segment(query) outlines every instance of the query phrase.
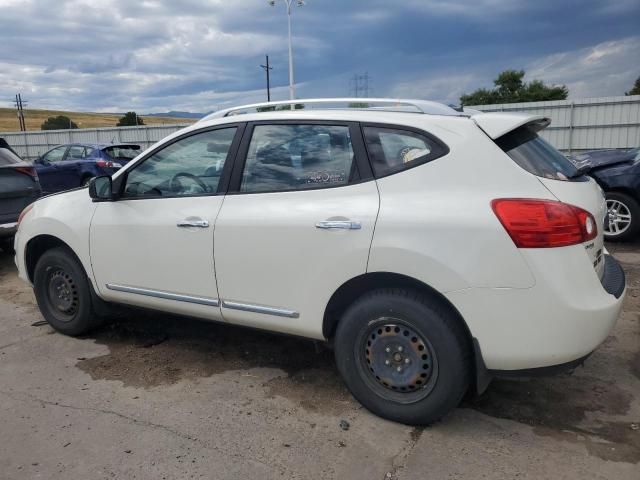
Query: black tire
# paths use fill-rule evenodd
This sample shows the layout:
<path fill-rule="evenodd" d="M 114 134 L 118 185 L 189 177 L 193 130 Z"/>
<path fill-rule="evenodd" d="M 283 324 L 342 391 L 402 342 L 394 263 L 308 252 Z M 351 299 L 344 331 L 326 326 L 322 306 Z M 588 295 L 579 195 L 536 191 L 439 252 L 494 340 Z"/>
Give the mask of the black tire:
<path fill-rule="evenodd" d="M 634 198 L 625 194 L 617 192 L 608 192 L 606 195 L 607 205 L 608 209 L 611 202 L 619 202 L 629 213 L 631 217 L 631 221 L 627 228 L 619 233 L 614 233 L 615 229 L 611 226 L 604 226 L 608 228 L 604 233 L 606 241 L 619 242 L 632 240 L 637 236 L 640 230 L 640 207 Z"/>
<path fill-rule="evenodd" d="M 88 186 L 91 179 L 95 177 L 92 176 L 90 175 L 83 177 L 81 181 L 81 185 L 79 186 L 83 187 Z"/>
<path fill-rule="evenodd" d="M 379 289 L 366 294 L 354 302 L 345 312 L 338 325 L 335 337 L 335 357 L 338 368 L 351 392 L 358 401 L 375 414 L 387 419 L 411 425 L 429 425 L 439 420 L 458 405 L 470 386 L 471 358 L 471 348 L 465 331 L 454 314 L 437 299 L 413 291 L 401 289 Z M 408 367 L 394 378 L 396 369 L 404 366 L 405 361 Z M 388 377 L 381 379 L 378 374 Z"/>
<path fill-rule="evenodd" d="M 14 248 L 14 240 L 13 236 L 8 238 L 4 238 L 0 239 L 0 248 L 4 253 L 9 254 L 13 254 L 15 253 Z"/>
<path fill-rule="evenodd" d="M 92 304 L 91 287 L 83 267 L 74 255 L 67 248 L 55 248 L 45 252 L 37 262 L 34 272 L 34 291 L 39 308 L 45 319 L 54 329 L 67 335 L 75 336 L 84 334 L 100 325 L 104 319 L 95 312 Z"/>

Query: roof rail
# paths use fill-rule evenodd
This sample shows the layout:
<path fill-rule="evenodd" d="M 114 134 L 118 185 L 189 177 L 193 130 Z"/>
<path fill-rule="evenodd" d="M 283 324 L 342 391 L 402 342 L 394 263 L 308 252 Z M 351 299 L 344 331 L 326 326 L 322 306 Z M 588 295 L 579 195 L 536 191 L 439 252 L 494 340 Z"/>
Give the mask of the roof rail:
<path fill-rule="evenodd" d="M 214 112 L 202 118 L 200 122 L 218 118 L 251 113 L 270 112 L 275 111 L 277 107 L 290 106 L 291 110 L 320 108 L 325 109 L 369 109 L 402 112 L 409 112 L 425 114 L 456 116 L 468 116 L 463 113 L 459 112 L 448 106 L 437 102 L 422 100 L 378 98 L 370 98 L 355 97 L 351 98 L 329 98 L 303 99 L 258 103 L 234 107 Z M 290 109 L 283 108 L 278 110 L 288 111 Z"/>

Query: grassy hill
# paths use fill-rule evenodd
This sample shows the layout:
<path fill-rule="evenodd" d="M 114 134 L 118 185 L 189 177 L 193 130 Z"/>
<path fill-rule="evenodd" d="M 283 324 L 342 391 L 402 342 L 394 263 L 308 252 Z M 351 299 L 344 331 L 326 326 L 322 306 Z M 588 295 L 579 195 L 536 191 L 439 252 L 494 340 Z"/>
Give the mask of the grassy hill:
<path fill-rule="evenodd" d="M 121 115 L 117 114 L 109 114 L 45 110 L 25 109 L 24 113 L 27 130 L 39 130 L 43 122 L 48 118 L 53 116 L 64 115 L 68 117 L 81 128 L 115 127 Z M 19 131 L 19 125 L 16 110 L 11 108 L 0 108 L 0 132 L 8 132 Z M 140 116 L 146 125 L 194 123 L 197 119 L 178 118 L 172 117 L 144 116 Z"/>

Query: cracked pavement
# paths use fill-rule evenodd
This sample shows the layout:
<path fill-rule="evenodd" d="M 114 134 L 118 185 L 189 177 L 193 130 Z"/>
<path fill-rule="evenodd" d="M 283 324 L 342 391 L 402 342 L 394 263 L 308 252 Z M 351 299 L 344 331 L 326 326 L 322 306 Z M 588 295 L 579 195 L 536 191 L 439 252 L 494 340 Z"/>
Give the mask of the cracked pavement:
<path fill-rule="evenodd" d="M 571 376 L 513 381 L 495 381 L 480 399 L 469 399 L 440 423 L 428 428 L 414 428 L 389 422 L 373 416 L 352 399 L 337 374 L 330 351 L 303 340 L 155 313 L 129 311 L 102 329 L 78 340 L 55 333 L 48 325 L 32 326 L 41 319 L 30 288 L 18 281 L 10 255 L 0 254 L 0 479 L 60 479 L 315 478 L 392 479 L 523 478 L 640 479 L 640 255 L 637 244 L 614 249 L 627 272 L 629 289 L 624 312 L 612 336 Z M 349 422 L 347 431 L 340 427 L 341 419 Z"/>

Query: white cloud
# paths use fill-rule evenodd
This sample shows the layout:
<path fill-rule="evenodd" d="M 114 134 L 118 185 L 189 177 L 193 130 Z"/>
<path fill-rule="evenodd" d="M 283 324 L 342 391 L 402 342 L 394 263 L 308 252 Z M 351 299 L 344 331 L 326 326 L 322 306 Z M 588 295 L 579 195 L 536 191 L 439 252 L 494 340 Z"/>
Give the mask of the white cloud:
<path fill-rule="evenodd" d="M 565 84 L 569 89 L 569 98 L 595 97 L 602 96 L 621 95 L 632 86 L 639 73 L 637 60 L 640 56 L 640 35 L 619 40 L 601 43 L 594 46 L 573 51 L 563 52 L 547 56 L 529 63 L 526 67 L 527 79 L 539 79 L 552 84 Z"/>

